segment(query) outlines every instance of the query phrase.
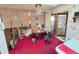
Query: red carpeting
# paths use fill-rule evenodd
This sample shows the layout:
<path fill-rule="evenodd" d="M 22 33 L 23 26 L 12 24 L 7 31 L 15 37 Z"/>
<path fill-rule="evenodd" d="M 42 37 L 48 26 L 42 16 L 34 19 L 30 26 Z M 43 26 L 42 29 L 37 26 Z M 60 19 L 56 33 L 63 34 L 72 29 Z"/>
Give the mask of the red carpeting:
<path fill-rule="evenodd" d="M 67 54 L 78 54 L 78 53 L 70 48 L 63 44 L 64 45 L 59 46 L 59 50 L 60 49 L 66 53 Z"/>
<path fill-rule="evenodd" d="M 33 44 L 31 38 L 24 37 L 21 39 L 19 39 L 16 45 L 15 49 L 10 51 L 10 54 L 56 54 L 55 47 L 61 44 L 62 43 L 64 42 L 62 42 L 54 36 L 53 35 L 51 42 L 49 44 L 45 44 L 44 42 L 44 38 L 43 38 L 39 40 L 37 40 L 37 42 Z"/>

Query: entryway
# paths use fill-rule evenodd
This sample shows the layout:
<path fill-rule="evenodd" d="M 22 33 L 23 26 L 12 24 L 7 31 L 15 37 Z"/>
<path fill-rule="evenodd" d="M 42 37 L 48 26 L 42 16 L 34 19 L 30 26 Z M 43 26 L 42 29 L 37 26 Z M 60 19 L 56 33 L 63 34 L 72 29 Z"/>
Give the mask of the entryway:
<path fill-rule="evenodd" d="M 51 29 L 53 32 L 53 34 L 57 36 L 60 40 L 64 41 L 65 39 L 67 26 L 68 14 L 68 12 L 64 13 L 60 13 L 52 14 L 51 17 Z"/>

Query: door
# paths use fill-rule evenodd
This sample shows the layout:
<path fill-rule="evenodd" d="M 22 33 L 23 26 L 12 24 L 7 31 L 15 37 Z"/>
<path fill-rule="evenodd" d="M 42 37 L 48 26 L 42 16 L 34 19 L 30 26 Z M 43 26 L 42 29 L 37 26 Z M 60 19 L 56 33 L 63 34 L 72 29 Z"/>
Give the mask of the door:
<path fill-rule="evenodd" d="M 61 13 L 63 14 L 57 14 L 57 26 L 56 33 L 55 34 L 59 36 L 65 36 L 66 32 L 67 20 L 67 14 L 65 13 Z"/>

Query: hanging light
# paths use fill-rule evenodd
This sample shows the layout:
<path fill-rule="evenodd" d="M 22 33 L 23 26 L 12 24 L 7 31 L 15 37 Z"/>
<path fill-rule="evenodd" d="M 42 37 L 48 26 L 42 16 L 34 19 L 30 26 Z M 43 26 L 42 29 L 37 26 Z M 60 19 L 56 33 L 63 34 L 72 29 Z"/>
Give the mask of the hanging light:
<path fill-rule="evenodd" d="M 37 4 L 35 5 L 36 9 L 36 16 L 41 15 L 41 4 Z"/>
<path fill-rule="evenodd" d="M 14 20 L 18 21 L 16 20 L 18 20 L 17 16 L 14 16 Z"/>
<path fill-rule="evenodd" d="M 28 12 L 28 16 L 31 16 L 31 12 L 29 10 Z"/>

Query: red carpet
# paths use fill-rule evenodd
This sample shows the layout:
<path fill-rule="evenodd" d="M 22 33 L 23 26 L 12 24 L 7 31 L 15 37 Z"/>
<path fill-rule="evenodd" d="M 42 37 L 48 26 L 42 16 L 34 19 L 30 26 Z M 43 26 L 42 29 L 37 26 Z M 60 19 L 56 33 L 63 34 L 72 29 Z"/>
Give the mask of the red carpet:
<path fill-rule="evenodd" d="M 10 51 L 10 54 L 56 54 L 55 47 L 61 44 L 62 43 L 64 42 L 62 42 L 55 37 L 56 36 L 53 36 L 51 42 L 49 44 L 45 44 L 44 42 L 44 38 L 43 38 L 39 40 L 34 44 L 32 43 L 31 38 L 28 38 L 24 37 L 21 39 L 19 39 L 16 45 L 15 49 Z"/>
<path fill-rule="evenodd" d="M 59 48 L 67 54 L 78 54 L 78 53 L 70 48 L 63 44 L 64 45 L 59 46 Z"/>

